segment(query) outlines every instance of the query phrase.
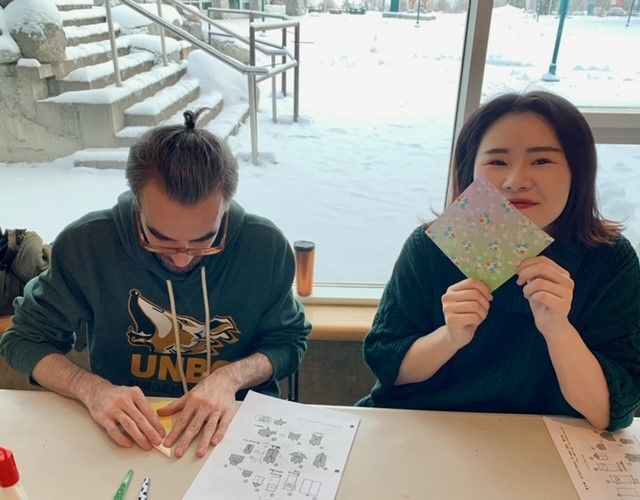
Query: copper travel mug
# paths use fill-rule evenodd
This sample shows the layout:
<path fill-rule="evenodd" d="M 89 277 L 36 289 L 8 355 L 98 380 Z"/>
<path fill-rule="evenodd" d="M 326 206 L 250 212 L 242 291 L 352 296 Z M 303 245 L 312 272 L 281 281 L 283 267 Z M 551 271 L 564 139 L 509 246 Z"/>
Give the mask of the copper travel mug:
<path fill-rule="evenodd" d="M 299 296 L 307 296 L 311 294 L 313 289 L 314 268 L 315 258 L 315 242 L 299 240 L 294 242 L 295 257 L 296 263 L 296 288 Z"/>

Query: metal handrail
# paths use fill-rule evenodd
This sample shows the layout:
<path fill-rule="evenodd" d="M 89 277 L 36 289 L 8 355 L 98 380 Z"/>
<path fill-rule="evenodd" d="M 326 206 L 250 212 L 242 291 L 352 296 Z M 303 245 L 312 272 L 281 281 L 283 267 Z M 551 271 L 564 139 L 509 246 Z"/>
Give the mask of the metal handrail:
<path fill-rule="evenodd" d="M 287 70 L 295 67 L 297 63 L 286 47 L 269 42 L 256 40 L 254 36 L 253 42 L 248 38 L 241 35 L 221 24 L 214 21 L 208 16 L 202 15 L 199 11 L 191 9 L 189 5 L 184 4 L 179 0 L 167 0 L 171 3 L 187 10 L 198 19 L 209 24 L 209 44 L 211 40 L 211 25 L 224 33 L 214 33 L 218 36 L 228 36 L 248 45 L 251 54 L 251 47 L 265 55 L 270 56 L 272 68 L 277 68 L 269 71 L 268 75 L 256 79 L 256 84 L 268 78 L 272 78 L 272 122 L 277 122 L 276 74 L 282 73 L 283 95 L 286 95 L 286 82 L 285 75 Z M 287 16 L 275 15 L 270 15 L 266 17 L 275 18 L 286 25 L 280 27 L 284 31 L 288 27 L 300 25 L 297 21 L 290 21 Z M 257 120 L 251 120 L 252 132 L 252 151 L 257 149 Z M 218 11 L 229 12 L 236 12 L 235 10 L 210 8 L 208 14 Z M 254 25 L 253 18 L 255 11 L 242 11 L 250 16 L 250 25 Z M 282 65 L 278 66 L 275 61 L 276 54 L 282 56 Z M 294 109 L 298 110 L 297 92 L 294 96 Z M 293 120 L 298 121 L 297 110 Z M 287 57 L 293 60 L 286 64 Z M 250 64 L 255 67 L 255 58 Z M 253 163 L 258 160 L 252 155 Z M 270 27 L 274 24 L 270 22 Z"/>
<path fill-rule="evenodd" d="M 160 25 L 173 33 L 178 35 L 222 62 L 243 73 L 264 73 L 267 71 L 258 67 L 251 67 L 242 63 L 205 43 L 186 31 L 177 27 L 145 9 L 135 2 L 131 0 L 119 0 L 124 4 L 128 6 L 137 12 Z"/>
<path fill-rule="evenodd" d="M 113 61 L 115 82 L 117 87 L 121 87 L 122 85 L 121 77 L 119 68 L 118 59 L 117 47 L 114 27 L 112 22 L 111 7 L 110 0 L 105 3 L 105 9 L 106 15 L 108 22 L 108 27 L 110 43 L 110 47 Z"/>
<path fill-rule="evenodd" d="M 250 43 L 251 64 L 247 65 L 205 43 L 186 31 L 173 25 L 161 17 L 154 14 L 131 0 L 119 0 L 124 4 L 145 17 L 153 21 L 161 27 L 162 39 L 162 53 L 163 61 L 166 65 L 166 47 L 164 41 L 164 28 L 184 39 L 220 61 L 247 76 L 252 149 L 252 163 L 258 166 L 257 125 L 257 83 L 268 78 L 272 78 L 273 119 L 276 122 L 275 78 L 277 74 L 282 74 L 283 92 L 286 96 L 286 71 L 293 68 L 295 85 L 294 102 L 294 121 L 298 121 L 299 42 L 299 22 L 290 20 L 285 16 L 257 11 L 230 9 L 208 9 L 214 11 L 248 14 L 253 22 L 253 15 L 281 19 L 281 23 L 273 23 L 277 28 L 266 26 L 270 23 L 260 23 L 258 30 L 283 29 L 283 46 L 255 40 L 256 27 L 250 25 L 250 32 L 252 36 L 248 39 L 190 9 L 177 0 L 168 0 L 189 10 L 198 17 L 224 31 L 229 35 L 245 43 Z M 121 86 L 120 72 L 118 66 L 118 58 L 110 4 L 106 9 L 107 22 L 109 30 L 116 85 Z M 289 25 L 295 27 L 295 52 L 298 57 L 294 59 L 286 48 L 286 29 Z M 255 60 L 255 50 L 267 55 L 271 55 L 271 67 L 266 67 L 257 66 Z M 275 55 L 282 55 L 282 64 L 275 65 Z M 160 0 L 158 0 L 158 10 L 161 15 Z M 272 50 L 261 46 L 261 45 L 270 46 Z M 287 62 L 287 56 L 293 60 Z"/>
<path fill-rule="evenodd" d="M 288 19 L 288 16 L 280 14 L 269 13 L 262 11 L 250 10 L 223 8 L 219 8 L 209 7 L 208 10 L 209 11 L 224 13 L 238 14 L 239 13 L 249 15 L 249 16 L 266 17 L 281 19 Z"/>
<path fill-rule="evenodd" d="M 293 118 L 294 122 L 298 122 L 299 108 L 299 72 L 300 50 L 300 29 L 299 22 L 291 20 L 283 20 L 279 22 L 250 22 L 250 64 L 255 65 L 255 31 L 265 31 L 281 29 L 283 34 L 283 45 L 286 46 L 286 29 L 289 27 L 294 27 L 295 54 L 293 60 L 294 64 L 294 103 Z M 285 77 L 286 73 L 282 72 L 283 95 L 286 95 L 286 82 Z M 276 122 L 276 107 L 274 98 L 273 109 L 273 121 Z M 275 95 L 275 77 L 272 83 L 272 95 Z M 272 56 L 272 68 L 276 68 L 275 60 L 275 56 Z M 283 55 L 283 65 L 285 65 L 285 58 Z"/>
<path fill-rule="evenodd" d="M 191 10 L 189 5 L 185 4 L 179 0 L 167 0 L 168 2 L 181 7 L 182 8 L 189 11 L 191 15 L 195 15 L 196 17 L 221 31 L 226 35 L 236 39 L 245 43 L 248 45 L 251 41 L 246 37 L 241 35 L 221 24 L 216 22 L 209 17 L 204 15 L 198 11 Z M 289 57 L 293 57 L 286 49 L 276 44 L 270 42 L 257 40 L 256 43 L 277 49 L 275 51 L 256 46 L 258 50 L 266 55 L 271 55 L 275 53 L 279 55 L 286 53 Z M 241 11 L 243 13 L 252 12 L 254 11 Z M 209 11 L 217 10 L 210 7 Z M 225 11 L 230 11 L 230 9 L 221 9 Z M 238 12 L 237 10 L 233 10 L 234 14 Z M 279 16 L 280 18 L 284 16 Z"/>
<path fill-rule="evenodd" d="M 276 55 L 288 56 L 292 58 L 294 57 L 286 48 L 274 43 L 262 40 L 256 40 L 255 41 L 257 50 L 267 56 Z M 209 34 L 209 40 L 212 35 L 220 37 L 224 37 L 233 38 L 246 43 L 249 44 L 249 39 L 241 35 L 222 33 L 210 31 Z M 171 2 L 175 0 L 167 0 Z M 260 47 L 263 45 L 267 47 Z"/>
<path fill-rule="evenodd" d="M 293 20 L 288 20 L 290 21 L 273 22 L 259 21 L 255 21 L 251 22 L 251 26 L 252 26 L 258 31 L 264 31 L 274 29 L 278 29 L 298 26 L 300 22 Z"/>
<path fill-rule="evenodd" d="M 167 55 L 165 37 L 164 28 L 160 26 L 160 34 L 163 66 L 168 66 Z M 162 19 L 162 10 L 161 8 L 162 4 L 162 0 L 156 0 L 157 9 L 158 17 Z M 109 1 L 111 0 L 106 0 Z"/>

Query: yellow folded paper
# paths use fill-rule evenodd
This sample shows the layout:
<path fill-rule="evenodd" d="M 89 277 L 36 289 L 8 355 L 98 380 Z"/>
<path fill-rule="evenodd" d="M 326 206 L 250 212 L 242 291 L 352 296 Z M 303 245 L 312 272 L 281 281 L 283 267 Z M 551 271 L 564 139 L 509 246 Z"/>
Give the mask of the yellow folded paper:
<path fill-rule="evenodd" d="M 168 435 L 173 425 L 173 415 L 171 416 L 158 416 L 160 422 Z M 153 447 L 164 455 L 170 458 L 172 455 L 172 449 L 161 444 Z M 157 412 L 157 410 L 166 406 L 172 402 L 170 401 L 153 401 L 155 402 L 150 402 L 150 406 Z"/>

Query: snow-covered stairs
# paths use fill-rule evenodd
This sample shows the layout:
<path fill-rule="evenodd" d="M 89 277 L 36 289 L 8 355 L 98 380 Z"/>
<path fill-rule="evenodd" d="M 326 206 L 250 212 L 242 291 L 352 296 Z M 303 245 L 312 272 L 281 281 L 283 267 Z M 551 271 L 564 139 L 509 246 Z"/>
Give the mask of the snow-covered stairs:
<path fill-rule="evenodd" d="M 198 119 L 198 124 L 201 128 L 206 125 L 222 111 L 223 105 L 222 95 L 218 93 L 209 94 L 206 99 L 196 99 L 199 95 L 200 90 L 197 82 L 193 80 L 183 79 L 175 85 L 167 88 L 143 101 L 128 108 L 125 112 L 125 120 L 126 126 L 116 134 L 119 146 L 130 146 L 134 141 L 157 123 L 162 122 L 166 124 L 179 124 L 184 122 L 183 111 L 188 108 L 195 111 L 201 108 L 206 108 Z"/>
<path fill-rule="evenodd" d="M 63 27 L 68 26 L 78 26 L 91 25 L 103 23 L 106 21 L 105 7 L 96 7 L 92 6 L 89 8 L 76 8 L 76 5 L 69 5 L 69 9 L 60 12 L 63 23 Z"/>
<path fill-rule="evenodd" d="M 137 103 L 125 110 L 125 125 L 130 126 L 152 126 L 160 121 L 167 118 L 181 109 L 199 95 L 199 86 L 196 80 L 183 79 L 172 86 L 164 89 L 141 102 Z"/>
<path fill-rule="evenodd" d="M 104 22 L 94 24 L 81 26 L 74 26 L 74 25 L 63 27 L 67 41 L 67 47 L 104 40 L 108 40 L 108 24 Z M 120 27 L 114 22 L 114 31 L 117 38 L 120 34 Z"/>
<path fill-rule="evenodd" d="M 209 109 L 204 110 L 198 120 L 198 125 L 206 128 L 225 140 L 231 135 L 235 135 L 240 125 L 248 116 L 248 109 L 246 105 L 240 103 L 229 106 L 222 106 L 222 96 L 218 93 L 212 93 L 191 103 L 188 107 L 194 111 L 204 107 Z M 124 128 L 117 134 L 122 147 L 112 148 L 89 148 L 76 152 L 73 156 L 74 166 L 79 167 L 97 168 L 99 169 L 112 168 L 125 169 L 130 145 L 140 136 L 149 130 L 149 126 L 129 126 Z M 165 124 L 180 124 L 184 123 L 183 111 L 181 110 L 163 122 Z"/>
<path fill-rule="evenodd" d="M 60 12 L 64 11 L 82 9 L 91 9 L 94 5 L 91 0 L 55 0 L 55 4 Z"/>
<path fill-rule="evenodd" d="M 110 60 L 96 64 L 82 67 L 72 71 L 57 81 L 55 88 L 51 93 L 58 94 L 72 91 L 102 88 L 115 83 L 115 74 L 113 64 Z M 119 68 L 121 79 L 125 80 L 137 74 L 149 71 L 154 67 L 155 55 L 149 52 L 143 51 L 133 53 L 123 54 L 119 56 Z"/>
<path fill-rule="evenodd" d="M 190 44 L 167 37 L 168 64 L 163 66 L 159 52 L 159 41 L 157 37 L 141 34 L 123 35 L 119 26 L 114 25 L 122 87 L 116 85 L 104 7 L 95 7 L 91 0 L 54 0 L 63 19 L 63 27 L 67 40 L 65 61 L 51 66 L 52 77 L 47 78 L 48 95 L 36 101 L 37 114 L 50 126 L 68 136 L 76 138 L 82 149 L 74 155 L 75 165 L 108 168 L 123 168 L 129 146 L 148 130 L 160 124 L 183 123 L 182 113 L 187 109 L 209 108 L 199 118 L 198 126 L 206 126 L 224 138 L 236 131 L 239 124 L 247 115 L 247 107 L 235 106 L 225 109 L 221 93 L 209 92 L 203 97 L 198 81 L 186 77 L 187 66 L 186 59 L 191 49 Z"/>

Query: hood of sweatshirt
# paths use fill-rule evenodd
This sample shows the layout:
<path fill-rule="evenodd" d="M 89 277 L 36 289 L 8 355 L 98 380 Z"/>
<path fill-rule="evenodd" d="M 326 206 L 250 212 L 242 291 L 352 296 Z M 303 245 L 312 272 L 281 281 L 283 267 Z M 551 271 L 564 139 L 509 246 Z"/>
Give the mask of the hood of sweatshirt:
<path fill-rule="evenodd" d="M 117 204 L 113 208 L 113 219 L 115 223 L 117 232 L 129 257 L 142 269 L 166 281 L 171 311 L 171 319 L 178 370 L 185 394 L 189 391 L 182 356 L 182 349 L 179 330 L 173 283 L 183 283 L 188 285 L 196 281 L 200 282 L 203 292 L 205 338 L 207 357 L 206 374 L 211 373 L 211 342 L 210 317 L 207 281 L 205 269 L 212 271 L 219 265 L 223 265 L 225 252 L 230 252 L 237 241 L 245 214 L 243 209 L 237 204 L 232 201 L 229 208 L 229 217 L 226 249 L 220 254 L 203 257 L 198 265 L 186 273 L 175 273 L 166 268 L 155 253 L 145 250 L 140 244 L 136 216 L 135 200 L 132 192 L 128 191 L 119 196 Z"/>
<path fill-rule="evenodd" d="M 224 258 L 225 253 L 232 251 L 237 241 L 245 216 L 245 210 L 233 200 L 229 208 L 229 221 L 226 246 L 224 251 L 220 254 L 203 257 L 200 265 L 185 273 L 179 273 L 173 272 L 166 268 L 155 254 L 144 249 L 140 244 L 136 220 L 136 209 L 134 197 L 132 191 L 126 191 L 119 196 L 117 203 L 112 210 L 113 219 L 118 233 L 129 258 L 136 262 L 140 268 L 145 270 L 164 280 L 179 282 L 200 281 L 200 267 L 205 266 L 209 269 L 214 269 Z"/>

